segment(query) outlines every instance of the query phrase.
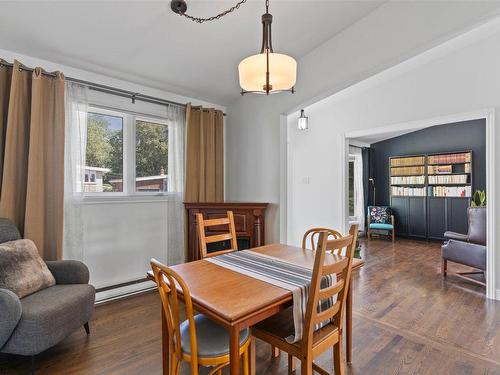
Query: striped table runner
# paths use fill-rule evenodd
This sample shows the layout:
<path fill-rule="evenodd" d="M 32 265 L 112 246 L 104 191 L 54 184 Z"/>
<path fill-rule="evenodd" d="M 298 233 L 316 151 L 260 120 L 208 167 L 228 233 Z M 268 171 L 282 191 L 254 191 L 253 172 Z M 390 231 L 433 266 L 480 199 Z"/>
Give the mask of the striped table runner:
<path fill-rule="evenodd" d="M 281 259 L 248 250 L 244 250 L 204 259 L 217 265 L 260 280 L 287 290 L 291 291 L 293 296 L 293 303 L 294 335 L 286 338 L 289 343 L 293 343 L 298 341 L 302 338 L 303 324 L 307 306 L 312 275 L 312 270 L 308 268 L 287 262 Z M 336 301 L 336 295 L 332 298 L 324 301 L 317 307 L 319 312 L 323 311 L 332 306 Z M 321 287 L 324 288 L 333 285 L 336 281 L 336 275 L 330 275 L 323 278 L 321 282 Z M 317 325 L 314 329 L 319 329 L 329 321 Z"/>

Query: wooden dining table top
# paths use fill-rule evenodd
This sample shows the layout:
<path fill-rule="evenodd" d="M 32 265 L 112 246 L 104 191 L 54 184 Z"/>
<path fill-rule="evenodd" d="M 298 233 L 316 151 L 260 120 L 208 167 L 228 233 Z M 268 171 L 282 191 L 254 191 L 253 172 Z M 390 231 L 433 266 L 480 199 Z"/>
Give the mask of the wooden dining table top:
<path fill-rule="evenodd" d="M 241 319 L 245 319 L 272 305 L 282 305 L 292 301 L 292 292 L 282 288 L 212 263 L 206 259 L 192 262 L 177 265 L 170 267 L 181 276 L 188 286 L 195 309 L 214 313 L 227 325 L 237 324 Z M 271 244 L 249 250 L 278 258 L 285 261 L 312 269 L 314 262 L 314 251 L 298 247 L 279 244 Z M 345 257 L 328 253 L 324 263 L 337 263 Z M 353 268 L 358 268 L 363 264 L 363 260 L 354 258 L 353 263 Z"/>

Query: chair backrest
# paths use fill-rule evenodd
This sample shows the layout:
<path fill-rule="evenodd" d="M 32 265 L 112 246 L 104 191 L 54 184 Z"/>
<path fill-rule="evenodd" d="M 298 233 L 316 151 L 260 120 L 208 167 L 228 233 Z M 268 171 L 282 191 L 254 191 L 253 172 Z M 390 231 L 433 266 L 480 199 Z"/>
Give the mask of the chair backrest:
<path fill-rule="evenodd" d="M 198 227 L 198 231 L 200 255 L 202 259 L 204 258 L 211 257 L 238 250 L 237 240 L 234 219 L 233 211 L 227 211 L 227 217 L 205 220 L 200 212 L 196 214 Z M 230 240 L 231 247 L 228 249 L 220 250 L 209 253 L 207 251 L 207 244 L 218 242 L 226 241 Z M 206 234 L 206 228 L 217 226 L 225 226 L 228 225 L 228 232 L 226 232 L 208 236 Z"/>
<path fill-rule="evenodd" d="M 351 226 L 348 235 L 331 241 L 331 245 L 339 254 L 327 254 L 327 231 L 320 232 L 316 253 L 307 308 L 305 317 L 302 344 L 305 347 L 312 344 L 313 333 L 316 325 L 328 321 L 338 327 L 342 327 L 343 317 L 346 299 L 350 281 L 352 266 L 352 262 L 356 244 L 358 229 L 358 225 L 356 224 Z M 320 312 L 318 310 L 319 305 L 323 302 L 337 295 L 337 301 L 331 306 Z M 322 288 L 321 283 L 322 279 L 330 275 L 337 275 L 335 284 Z M 345 249 L 345 256 L 338 255 Z M 334 260 L 329 260 L 332 256 Z"/>
<path fill-rule="evenodd" d="M 10 220 L 6 218 L 0 218 L 0 243 L 2 243 L 16 240 L 21 239 L 21 236 L 19 231 L 15 224 Z"/>
<path fill-rule="evenodd" d="M 390 206 L 368 206 L 367 211 L 367 215 L 370 223 L 383 223 L 385 224 L 390 223 L 392 211 Z"/>
<path fill-rule="evenodd" d="M 302 248 L 305 249 L 307 248 L 308 237 L 310 241 L 310 249 L 315 250 L 317 249 L 318 240 L 320 232 L 327 232 L 327 250 L 331 250 L 329 244 L 331 239 L 337 239 L 342 237 L 342 234 L 332 229 L 319 227 L 317 228 L 312 228 L 306 231 L 304 234 L 302 242 Z"/>
<path fill-rule="evenodd" d="M 487 217 L 487 212 L 486 207 L 468 207 L 468 240 L 473 243 L 482 245 L 486 245 L 486 239 Z"/>
<path fill-rule="evenodd" d="M 151 265 L 160 296 L 163 310 L 167 326 L 168 338 L 168 347 L 170 352 L 170 356 L 175 356 L 178 363 L 182 360 L 181 337 L 180 327 L 183 315 L 188 320 L 189 324 L 191 351 L 191 375 L 198 375 L 198 362 L 197 341 L 192 302 L 189 290 L 182 278 L 174 271 L 161 263 L 155 259 L 150 260 Z M 179 300 L 179 292 L 183 293 L 184 309 L 182 308 L 182 304 Z"/>

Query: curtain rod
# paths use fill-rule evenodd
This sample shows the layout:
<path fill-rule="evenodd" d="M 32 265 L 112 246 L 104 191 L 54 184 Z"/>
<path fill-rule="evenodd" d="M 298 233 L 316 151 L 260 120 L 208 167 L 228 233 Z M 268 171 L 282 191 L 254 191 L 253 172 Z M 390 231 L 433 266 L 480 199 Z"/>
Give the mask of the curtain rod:
<path fill-rule="evenodd" d="M 84 85 L 92 90 L 122 97 L 130 98 L 133 104 L 136 100 L 154 104 L 163 105 L 172 105 L 186 107 L 186 104 L 150 96 L 131 91 L 87 81 L 65 76 L 66 81 L 72 82 Z M 8 67 L 12 67 L 15 65 L 4 60 L 0 59 L 0 65 Z M 42 71 L 43 76 L 56 77 L 56 73 Z M 21 64 L 20 69 L 25 71 L 32 72 L 35 70 Z M 193 106 L 190 108 L 197 110 L 202 108 L 202 106 Z M 225 112 L 222 116 L 226 116 Z"/>

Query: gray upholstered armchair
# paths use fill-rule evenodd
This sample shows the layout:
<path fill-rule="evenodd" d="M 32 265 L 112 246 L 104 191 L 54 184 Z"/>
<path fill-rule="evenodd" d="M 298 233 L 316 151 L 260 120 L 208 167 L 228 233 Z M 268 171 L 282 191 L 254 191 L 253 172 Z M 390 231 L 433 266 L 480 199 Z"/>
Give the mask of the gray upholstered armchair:
<path fill-rule="evenodd" d="M 35 355 L 55 345 L 83 325 L 88 335 L 90 331 L 88 323 L 94 311 L 95 295 L 95 288 L 88 284 L 89 278 L 88 268 L 82 262 L 70 260 L 62 261 L 48 261 L 46 264 L 56 280 L 56 285 L 19 299 L 12 291 L 0 288 L 0 353 L 4 353 L 27 356 L 31 356 L 33 361 Z M 0 243 L 21 239 L 19 231 L 12 222 L 4 218 L 0 218 Z"/>
<path fill-rule="evenodd" d="M 448 270 L 448 261 L 458 263 L 478 269 L 478 271 L 456 273 L 457 276 L 465 277 L 469 280 L 485 285 L 482 281 L 475 278 L 471 278 L 470 275 L 477 274 L 484 274 L 486 270 L 486 260 L 487 254 L 486 242 L 487 212 L 486 207 L 468 207 L 468 222 L 469 226 L 467 235 L 448 231 L 444 233 L 444 237 L 448 239 L 442 246 L 442 276 L 446 277 Z"/>

